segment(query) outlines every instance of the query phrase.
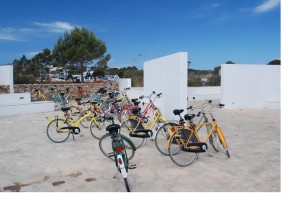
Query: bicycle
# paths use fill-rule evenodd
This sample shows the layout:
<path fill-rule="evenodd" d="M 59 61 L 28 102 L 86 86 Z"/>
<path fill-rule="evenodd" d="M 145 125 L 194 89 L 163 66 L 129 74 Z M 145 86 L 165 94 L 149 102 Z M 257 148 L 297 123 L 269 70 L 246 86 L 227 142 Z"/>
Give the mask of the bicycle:
<path fill-rule="evenodd" d="M 189 121 L 189 126 L 182 127 L 176 128 L 175 126 L 175 131 L 171 135 L 167 142 L 169 154 L 172 161 L 179 166 L 184 167 L 192 164 L 198 157 L 200 153 L 206 152 L 208 147 L 207 144 L 208 140 L 216 152 L 219 152 L 219 144 L 221 144 L 225 151 L 228 158 L 231 158 L 228 150 L 228 146 L 223 133 L 221 129 L 218 125 L 216 120 L 213 115 L 212 107 L 207 111 L 202 111 L 205 120 L 203 123 L 195 124 L 194 125 L 193 118 L 197 115 L 193 114 L 188 114 L 184 115 L 185 120 Z M 204 141 L 202 142 L 197 128 L 201 128 L 206 125 L 207 130 L 207 134 Z M 212 120 L 208 121 L 206 114 L 210 115 Z M 223 104 L 219 104 L 218 107 L 223 107 Z"/>
<path fill-rule="evenodd" d="M 179 128 L 183 128 L 184 127 L 186 122 L 185 122 L 183 116 L 182 118 L 181 113 L 185 110 L 181 109 L 176 109 L 172 111 L 175 116 L 179 116 L 178 124 L 177 122 L 169 122 L 164 124 L 160 127 L 157 130 L 155 134 L 155 144 L 158 151 L 164 155 L 165 155 L 169 156 L 168 147 L 166 143 L 169 138 L 171 133 L 174 132 L 175 127 Z M 201 123 L 202 122 L 208 121 L 206 117 L 202 112 L 198 112 L 197 117 L 201 117 L 200 118 L 197 124 Z M 207 100 L 209 101 L 203 103 L 199 108 L 202 110 L 210 104 L 213 102 L 211 100 Z M 192 107 L 188 107 L 187 110 L 193 109 Z M 200 127 L 197 129 L 199 132 Z"/>
<path fill-rule="evenodd" d="M 152 131 L 157 123 L 158 127 L 162 125 L 163 123 L 167 123 L 168 122 L 162 115 L 160 111 L 154 104 L 155 100 L 158 98 L 160 98 L 162 93 L 161 93 L 155 96 L 154 100 L 152 100 L 149 97 L 150 101 L 146 108 L 147 108 L 147 114 L 150 110 L 154 112 L 149 122 L 148 117 L 142 116 L 140 112 L 141 108 L 132 108 L 131 111 L 133 115 L 128 117 L 121 125 L 121 132 L 125 135 L 126 132 L 126 136 L 131 137 L 130 139 L 133 141 L 136 147 L 137 148 L 141 147 L 144 142 L 145 139 L 154 137 L 153 136 L 153 131 Z"/>
<path fill-rule="evenodd" d="M 70 113 L 69 114 L 70 108 L 68 107 L 66 108 L 61 108 L 61 109 L 64 113 L 64 118 L 56 116 L 55 117 L 51 119 L 47 118 L 49 122 L 47 126 L 46 131 L 48 138 L 52 141 L 56 143 L 61 143 L 65 141 L 69 138 L 70 134 L 72 134 L 74 141 L 74 135 L 77 135 L 81 133 L 80 127 L 80 122 L 87 118 L 91 118 L 90 124 L 89 125 L 89 129 L 91 134 L 94 138 L 99 139 L 105 134 L 101 132 L 105 122 L 106 118 L 107 117 L 103 116 L 100 118 L 96 118 L 94 112 L 90 111 L 85 115 L 78 119 L 79 120 L 73 121 L 73 120 Z M 96 127 L 98 128 L 97 132 L 92 132 L 92 127 Z"/>
<path fill-rule="evenodd" d="M 45 101 L 46 100 L 45 96 L 42 92 L 40 88 L 36 89 L 34 91 L 34 100 L 37 101 Z"/>
<path fill-rule="evenodd" d="M 115 164 L 117 168 L 117 172 L 115 176 L 112 178 L 116 178 L 117 174 L 120 172 L 124 180 L 127 192 L 130 192 L 130 188 L 128 182 L 128 170 L 131 169 L 135 169 L 137 165 L 133 165 L 129 166 L 129 160 L 133 158 L 135 153 L 136 149 L 133 143 L 130 139 L 123 135 L 119 133 L 120 125 L 114 123 L 113 117 L 108 117 L 108 120 L 112 120 L 112 124 L 107 127 L 106 126 L 106 131 L 108 131 L 108 133 L 100 138 L 99 142 L 99 146 L 102 153 L 107 157 L 115 161 Z M 112 148 L 113 152 L 109 153 L 105 153 L 107 152 L 103 149 L 103 146 L 108 146 L 106 145 L 110 144 L 110 149 Z M 127 151 L 129 148 L 130 152 L 129 157 Z"/>
<path fill-rule="evenodd" d="M 63 94 L 60 89 L 58 89 L 56 95 L 54 92 L 54 88 L 52 87 L 51 86 L 50 91 L 51 91 L 50 96 L 53 102 L 58 103 L 62 106 L 65 106 L 67 103 L 67 101 L 64 96 L 64 92 Z"/>

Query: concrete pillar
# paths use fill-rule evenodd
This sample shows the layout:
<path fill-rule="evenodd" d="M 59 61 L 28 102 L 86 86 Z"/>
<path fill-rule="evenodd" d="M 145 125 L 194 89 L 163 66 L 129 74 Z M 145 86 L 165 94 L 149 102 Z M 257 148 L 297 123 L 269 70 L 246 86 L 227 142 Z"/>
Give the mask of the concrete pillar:
<path fill-rule="evenodd" d="M 0 85 L 9 85 L 10 91 L 10 93 L 14 93 L 14 89 L 13 74 L 13 65 L 3 65 L 5 66 L 0 66 Z"/>

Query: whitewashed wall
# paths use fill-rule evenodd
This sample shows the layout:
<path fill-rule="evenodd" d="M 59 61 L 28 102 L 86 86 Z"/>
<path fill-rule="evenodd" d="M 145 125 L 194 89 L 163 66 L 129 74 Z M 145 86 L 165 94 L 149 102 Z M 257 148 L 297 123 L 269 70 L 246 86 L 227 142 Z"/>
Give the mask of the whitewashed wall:
<path fill-rule="evenodd" d="M 11 65 L 3 65 L 5 66 L 0 66 L 0 85 L 9 85 L 10 89 L 10 93 L 14 93 L 13 80 L 13 66 Z"/>
<path fill-rule="evenodd" d="M 131 79 L 129 78 L 120 78 L 119 80 L 118 78 L 119 90 L 120 91 L 124 91 L 124 88 L 126 88 L 130 87 L 131 89 Z"/>
<path fill-rule="evenodd" d="M 232 109 L 244 109 L 248 108 L 257 109 L 280 109 L 280 65 L 258 65 L 236 64 L 221 64 L 221 102 L 225 104 L 225 108 Z"/>
<path fill-rule="evenodd" d="M 179 108 L 183 108 L 183 109 L 187 107 L 187 68 L 188 56 L 187 52 L 181 52 L 173 54 L 167 56 L 148 61 L 144 63 L 144 93 L 149 94 L 153 91 L 158 93 L 162 93 L 162 97 L 156 101 L 156 105 L 161 109 L 161 111 L 167 119 L 174 119 L 173 109 Z"/>
<path fill-rule="evenodd" d="M 221 87 L 219 86 L 214 86 L 212 87 L 188 87 L 188 101 L 193 101 L 193 100 L 197 101 L 202 100 L 220 100 L 221 96 Z"/>

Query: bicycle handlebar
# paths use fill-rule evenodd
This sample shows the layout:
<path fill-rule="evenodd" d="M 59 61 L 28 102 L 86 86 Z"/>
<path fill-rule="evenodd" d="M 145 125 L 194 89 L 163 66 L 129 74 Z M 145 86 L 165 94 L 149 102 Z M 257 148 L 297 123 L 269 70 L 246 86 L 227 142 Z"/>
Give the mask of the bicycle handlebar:
<path fill-rule="evenodd" d="M 220 109 L 221 108 L 225 106 L 225 104 L 219 104 Z"/>

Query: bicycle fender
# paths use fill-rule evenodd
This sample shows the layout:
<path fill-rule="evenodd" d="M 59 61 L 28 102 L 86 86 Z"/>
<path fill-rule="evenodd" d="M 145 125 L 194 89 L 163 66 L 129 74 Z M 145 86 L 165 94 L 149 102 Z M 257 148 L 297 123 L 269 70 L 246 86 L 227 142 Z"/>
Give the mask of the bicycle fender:
<path fill-rule="evenodd" d="M 134 149 L 132 150 L 136 151 L 136 148 L 134 144 L 127 136 L 120 134 L 121 138 L 130 144 L 130 146 Z"/>

